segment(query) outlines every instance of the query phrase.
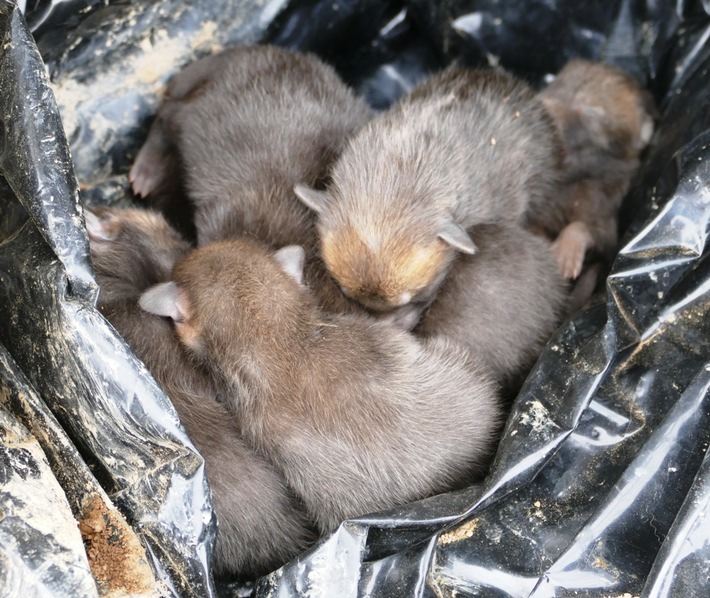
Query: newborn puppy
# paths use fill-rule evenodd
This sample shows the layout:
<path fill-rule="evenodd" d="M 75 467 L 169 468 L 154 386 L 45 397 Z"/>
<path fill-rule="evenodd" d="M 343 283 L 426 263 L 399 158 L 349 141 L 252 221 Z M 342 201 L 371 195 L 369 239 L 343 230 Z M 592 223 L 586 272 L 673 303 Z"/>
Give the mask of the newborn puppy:
<path fill-rule="evenodd" d="M 549 243 L 516 223 L 481 225 L 471 230 L 477 241 L 478 252 L 474 255 L 464 255 L 456 261 L 433 303 L 424 314 L 416 330 L 420 336 L 444 335 L 471 348 L 494 373 L 494 377 L 511 395 L 515 394 L 546 342 L 555 330 L 566 311 L 567 299 L 566 286 L 558 270 Z"/>
<path fill-rule="evenodd" d="M 474 255 L 478 241 L 465 232 L 476 224 L 522 221 L 526 210 L 546 200 L 556 190 L 561 157 L 559 143 L 551 119 L 527 85 L 503 73 L 451 67 L 427 80 L 385 113 L 378 116 L 353 137 L 334 166 L 328 191 L 318 191 L 302 184 L 295 188 L 301 200 L 318 213 L 322 255 L 327 267 L 347 295 L 374 310 L 388 311 L 412 303 L 429 304 L 457 254 Z"/>
<path fill-rule="evenodd" d="M 213 565 L 215 574 L 238 574 L 242 576 L 256 576 L 273 570 L 298 554 L 315 539 L 308 530 L 304 512 L 290 494 L 283 478 L 262 458 L 257 455 L 241 440 L 237 420 L 214 398 L 225 393 L 220 385 L 182 349 L 168 320 L 152 316 L 139 308 L 138 299 L 144 288 L 168 279 L 174 263 L 187 252 L 188 246 L 158 214 L 142 210 L 85 211 L 93 262 L 100 289 L 99 308 L 143 361 L 170 398 L 188 434 L 204 458 L 219 526 Z"/>
<path fill-rule="evenodd" d="M 471 483 L 485 471 L 502 422 L 501 406 L 488 372 L 464 348 L 442 339 L 416 340 L 412 335 L 358 315 L 323 315 L 310 292 L 302 284 L 302 248 L 293 245 L 272 253 L 261 244 L 245 238 L 199 247 L 175 267 L 172 282 L 154 287 L 142 296 L 140 306 L 153 313 L 172 317 L 180 341 L 206 363 L 213 364 L 231 384 L 235 410 L 239 414 L 244 438 L 281 470 L 290 485 L 299 494 L 322 532 L 330 531 L 343 520 L 409 502 Z"/>
<path fill-rule="evenodd" d="M 566 65 L 551 84 L 539 93 L 539 97 L 554 119 L 563 143 L 564 153 L 564 184 L 560 193 L 540 208 L 532 220 L 533 226 L 555 240 L 553 248 L 563 275 L 567 278 L 577 278 L 581 272 L 586 252 L 593 250 L 610 260 L 617 248 L 617 216 L 621 201 L 626 194 L 639 164 L 639 156 L 648 144 L 652 136 L 656 111 L 650 96 L 632 77 L 612 66 L 583 60 L 573 60 Z"/>
<path fill-rule="evenodd" d="M 353 309 L 326 274 L 318 255 L 314 216 L 295 196 L 293 189 L 296 183 L 321 184 L 348 137 L 370 119 L 370 109 L 342 81 L 333 69 L 312 54 L 296 53 L 272 46 L 239 46 L 200 60 L 188 66 L 171 81 L 148 138 L 130 172 L 136 194 L 149 195 L 167 173 L 172 153 L 178 153 L 183 168 L 187 195 L 194 206 L 198 245 L 242 235 L 253 236 L 275 248 L 293 244 L 304 245 L 308 255 L 306 275 L 325 307 L 338 310 Z"/>

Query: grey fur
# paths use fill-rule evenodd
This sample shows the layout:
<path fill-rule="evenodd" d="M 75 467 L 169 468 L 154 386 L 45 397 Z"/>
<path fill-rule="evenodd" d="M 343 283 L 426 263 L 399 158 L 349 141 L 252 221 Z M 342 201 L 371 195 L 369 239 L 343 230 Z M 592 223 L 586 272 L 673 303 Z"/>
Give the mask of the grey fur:
<path fill-rule="evenodd" d="M 493 372 L 496 380 L 513 391 L 537 358 L 541 350 L 558 325 L 566 309 L 567 296 L 565 284 L 558 270 L 549 242 L 514 223 L 491 225 L 482 225 L 472 229 L 480 250 L 473 256 L 462 256 L 456 261 L 433 303 L 424 314 L 415 332 L 421 336 L 444 335 L 471 348 Z"/>
<path fill-rule="evenodd" d="M 411 335 L 359 315 L 323 315 L 310 292 L 285 273 L 264 245 L 245 239 L 214 244 L 197 249 L 175 268 L 173 278 L 186 297 L 192 317 L 176 329 L 180 337 L 205 363 L 214 364 L 232 384 L 234 408 L 240 417 L 244 438 L 282 471 L 290 486 L 296 490 L 323 533 L 331 530 L 345 519 L 388 508 L 471 483 L 483 473 L 492 454 L 503 417 L 497 394 L 487 370 L 466 350 L 448 340 L 435 338 L 420 342 Z"/>
<path fill-rule="evenodd" d="M 460 242 L 460 234 L 447 247 L 445 231 L 453 222 L 462 234 L 476 224 L 502 222 L 522 222 L 527 210 L 548 198 L 557 188 L 561 158 L 559 143 L 552 121 L 527 85 L 501 72 L 470 70 L 453 66 L 427 80 L 385 113 L 372 120 L 350 142 L 333 168 L 332 181 L 323 197 L 313 198 L 320 205 L 319 230 L 323 245 L 322 254 L 331 273 L 354 297 L 371 307 L 386 310 L 397 306 L 394 298 L 407 291 L 415 302 L 429 302 L 458 250 L 470 254 L 476 249 Z M 391 267 L 399 251 L 406 252 L 411 245 L 446 254 L 424 279 L 427 283 L 409 281 L 402 271 L 409 269 L 406 261 Z M 349 228 L 362 240 L 362 246 L 344 238 Z M 328 235 L 332 235 L 334 248 L 328 248 Z M 443 241 L 436 245 L 437 235 Z"/>
<path fill-rule="evenodd" d="M 315 539 L 308 526 L 303 509 L 291 495 L 282 476 L 268 463 L 249 448 L 240 437 L 238 420 L 215 399 L 225 394 L 224 385 L 203 370 L 178 343 L 170 321 L 147 313 L 137 306 L 141 292 L 150 286 L 168 279 L 174 263 L 190 249 L 157 213 L 131 209 L 126 210 L 104 210 L 87 216 L 93 261 L 100 290 L 99 308 L 143 361 L 171 399 L 189 435 L 204 458 L 219 526 L 213 564 L 215 572 L 254 576 L 273 570 L 302 551 Z"/>
<path fill-rule="evenodd" d="M 346 139 L 371 117 L 370 109 L 342 81 L 333 69 L 314 55 L 294 52 L 271 46 L 238 46 L 190 64 L 171 81 L 153 127 L 133 169 L 137 172 L 167 172 L 165 155 L 173 145 L 182 162 L 187 194 L 194 207 L 198 246 L 244 234 L 265 241 L 274 249 L 293 244 L 304 246 L 307 256 L 306 278 L 320 295 L 321 303 L 328 308 L 347 310 L 353 308 L 327 276 L 318 255 L 314 216 L 294 195 L 293 188 L 296 183 L 321 184 L 328 175 L 331 164 L 341 151 Z"/>

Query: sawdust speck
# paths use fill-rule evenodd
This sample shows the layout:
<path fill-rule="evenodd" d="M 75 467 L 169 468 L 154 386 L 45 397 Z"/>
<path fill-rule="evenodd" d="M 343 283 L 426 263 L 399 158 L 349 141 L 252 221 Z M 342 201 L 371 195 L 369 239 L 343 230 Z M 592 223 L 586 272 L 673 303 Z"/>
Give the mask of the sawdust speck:
<path fill-rule="evenodd" d="M 438 542 L 441 545 L 446 545 L 469 538 L 473 535 L 478 525 L 478 521 L 474 519 L 465 523 L 459 527 L 451 531 L 445 533 L 440 536 Z"/>

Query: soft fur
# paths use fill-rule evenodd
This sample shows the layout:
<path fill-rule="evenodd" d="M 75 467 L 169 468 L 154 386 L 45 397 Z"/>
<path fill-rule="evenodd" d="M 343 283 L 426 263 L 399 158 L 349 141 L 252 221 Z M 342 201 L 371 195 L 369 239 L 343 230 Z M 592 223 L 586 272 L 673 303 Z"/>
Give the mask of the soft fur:
<path fill-rule="evenodd" d="M 354 308 L 328 276 L 320 259 L 313 215 L 296 197 L 293 190 L 295 183 L 322 184 L 348 137 L 370 119 L 370 109 L 342 81 L 333 69 L 311 54 L 297 53 L 271 46 L 239 46 L 200 60 L 188 66 L 171 81 L 147 141 L 138 156 L 131 172 L 135 192 L 143 195 L 150 194 L 168 172 L 172 154 L 177 154 L 183 169 L 187 194 L 194 208 L 198 245 L 242 235 L 252 236 L 276 248 L 293 243 L 305 246 L 308 256 L 306 273 L 324 308 L 347 311 Z"/>
<path fill-rule="evenodd" d="M 462 347 L 438 338 L 420 342 L 409 334 L 359 315 L 326 315 L 318 309 L 310 291 L 299 283 L 293 265 L 285 265 L 294 253 L 291 247 L 273 254 L 262 245 L 245 238 L 198 248 L 174 268 L 174 285 L 157 286 L 142 296 L 141 305 L 155 312 L 174 315 L 178 337 L 206 363 L 213 364 L 231 384 L 233 405 L 240 418 L 244 438 L 281 470 L 323 532 L 331 530 L 345 519 L 388 508 L 471 483 L 485 471 L 501 426 L 501 407 L 488 371 Z"/>
<path fill-rule="evenodd" d="M 314 540 L 301 507 L 291 495 L 282 476 L 268 463 L 249 448 L 240 437 L 238 422 L 226 408 L 214 400 L 226 390 L 184 351 L 177 340 L 169 320 L 153 316 L 140 309 L 137 303 L 140 293 L 149 286 L 168 279 L 174 263 L 186 253 L 188 246 L 157 213 L 139 210 L 103 210 L 96 213 L 87 212 L 87 222 L 93 261 L 100 289 L 99 308 L 144 362 L 171 399 L 187 432 L 204 458 L 219 527 L 214 559 L 214 572 L 251 577 L 271 571 L 297 555 Z"/>
<path fill-rule="evenodd" d="M 639 156 L 651 139 L 656 111 L 651 98 L 632 77 L 613 66 L 582 60 L 573 60 L 565 66 L 550 85 L 540 92 L 539 97 L 554 119 L 564 146 L 564 184 L 560 193 L 550 198 L 531 218 L 532 225 L 555 240 L 554 248 L 561 271 L 566 278 L 576 278 L 580 274 L 586 253 L 592 251 L 609 260 L 617 249 L 617 213 L 639 164 Z"/>
<path fill-rule="evenodd" d="M 566 286 L 558 270 L 549 242 L 517 224 L 480 225 L 472 230 L 480 250 L 475 255 L 462 257 L 455 263 L 434 302 L 424 314 L 415 333 L 423 336 L 444 335 L 468 346 L 491 368 L 497 381 L 511 393 L 515 392 L 565 313 L 567 301 Z"/>
<path fill-rule="evenodd" d="M 527 210 L 545 200 L 556 188 L 562 154 L 552 121 L 527 85 L 501 72 L 470 70 L 454 66 L 434 75 L 389 110 L 375 118 L 352 139 L 333 168 L 332 181 L 324 193 L 301 185 L 296 190 L 304 202 L 318 212 L 323 258 L 329 270 L 348 295 L 373 309 L 391 310 L 411 302 L 428 304 L 458 253 L 475 253 L 477 240 L 465 232 L 478 223 L 521 222 Z"/>

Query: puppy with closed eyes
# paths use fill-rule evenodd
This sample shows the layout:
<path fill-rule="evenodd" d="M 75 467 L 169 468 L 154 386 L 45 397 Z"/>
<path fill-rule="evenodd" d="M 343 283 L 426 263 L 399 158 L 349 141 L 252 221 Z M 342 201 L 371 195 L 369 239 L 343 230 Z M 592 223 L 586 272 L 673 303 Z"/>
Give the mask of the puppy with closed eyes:
<path fill-rule="evenodd" d="M 269 463 L 249 448 L 241 438 L 239 422 L 216 398 L 226 394 L 222 383 L 198 364 L 182 349 L 168 320 L 148 314 L 137 305 L 141 293 L 151 286 L 169 279 L 174 264 L 188 252 L 189 246 L 158 213 L 134 209 L 85 211 L 93 264 L 100 290 L 98 307 L 144 363 L 171 400 L 189 436 L 203 456 L 218 522 L 218 532 L 213 563 L 214 573 L 254 577 L 272 571 L 297 555 L 316 539 L 303 509 L 288 488 L 284 479 Z"/>
<path fill-rule="evenodd" d="M 553 118 L 563 143 L 564 157 L 563 183 L 559 193 L 549 198 L 531 218 L 532 225 L 554 241 L 553 248 L 564 278 L 575 279 L 580 275 L 587 254 L 596 255 L 610 262 L 618 247 L 617 216 L 622 200 L 627 193 L 639 165 L 639 157 L 651 140 L 656 112 L 651 96 L 630 75 L 611 65 L 583 60 L 569 61 L 555 79 L 537 95 Z"/>
<path fill-rule="evenodd" d="M 431 302 L 457 257 L 477 253 L 476 237 L 468 232 L 474 225 L 524 221 L 527 213 L 556 191 L 561 167 L 561 149 L 552 120 L 527 84 L 501 72 L 474 70 L 453 66 L 429 78 L 386 112 L 375 117 L 353 137 L 333 167 L 331 181 L 324 192 L 300 183 L 295 190 L 304 203 L 316 212 L 324 263 L 345 294 L 373 310 L 390 311 L 412 305 L 425 306 Z"/>
<path fill-rule="evenodd" d="M 312 293 L 303 285 L 303 249 L 292 245 L 274 252 L 251 239 L 236 239 L 200 247 L 175 266 L 171 282 L 155 286 L 142 295 L 140 305 L 149 312 L 171 318 L 183 346 L 229 382 L 234 411 L 239 415 L 243 437 L 278 468 L 299 496 L 322 532 L 329 532 L 345 519 L 396 506 L 471 483 L 485 472 L 503 420 L 497 392 L 488 371 L 472 354 L 449 340 L 434 338 L 422 342 L 407 333 L 360 315 L 329 315 L 319 309 Z"/>

